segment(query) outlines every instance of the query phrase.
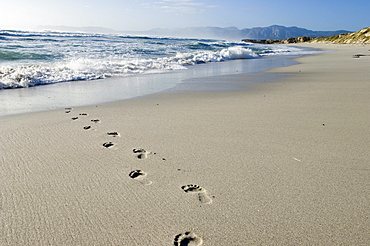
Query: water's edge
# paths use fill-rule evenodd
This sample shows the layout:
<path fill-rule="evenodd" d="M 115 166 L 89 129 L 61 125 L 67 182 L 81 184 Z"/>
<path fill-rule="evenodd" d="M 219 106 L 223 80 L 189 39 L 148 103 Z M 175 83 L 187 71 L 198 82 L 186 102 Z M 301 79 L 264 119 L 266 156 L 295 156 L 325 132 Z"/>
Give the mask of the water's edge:
<path fill-rule="evenodd" d="M 298 56 L 273 56 L 257 59 L 246 59 L 215 63 L 211 63 L 193 66 L 185 70 L 176 70 L 168 73 L 152 74 L 146 74 L 134 76 L 112 78 L 92 81 L 81 81 L 61 83 L 35 87 L 6 90 L 0 90 L 0 117 L 17 114 L 45 111 L 69 107 L 73 107 L 94 105 L 123 100 L 156 93 L 167 93 L 175 91 L 198 91 L 221 90 L 241 90 L 246 88 L 226 83 L 223 79 L 221 84 L 217 82 L 216 76 L 227 76 L 241 74 L 250 74 L 265 71 L 273 68 L 293 65 L 298 63 L 292 60 Z M 244 83 L 257 82 L 262 82 L 267 79 L 271 80 L 271 76 L 264 73 L 259 73 L 258 76 L 254 76 L 252 81 L 248 80 Z"/>

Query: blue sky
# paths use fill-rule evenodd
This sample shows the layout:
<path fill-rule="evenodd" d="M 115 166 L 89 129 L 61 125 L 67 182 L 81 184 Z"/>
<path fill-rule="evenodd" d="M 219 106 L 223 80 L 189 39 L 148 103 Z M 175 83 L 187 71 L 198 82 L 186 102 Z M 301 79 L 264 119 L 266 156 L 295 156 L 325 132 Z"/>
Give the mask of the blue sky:
<path fill-rule="evenodd" d="M 370 26 L 370 0 L 307 0 L 179 0 L 42 0 L 4 0 L 1 4 L 0 29 L 31 29 L 39 25 L 96 26 L 100 26 L 120 30 L 147 30 L 153 28 L 195 27 L 204 26 L 216 26 L 223 27 L 234 26 L 241 28 L 261 27 L 273 25 L 296 26 L 314 30 L 337 30 L 341 29 L 353 31 Z"/>

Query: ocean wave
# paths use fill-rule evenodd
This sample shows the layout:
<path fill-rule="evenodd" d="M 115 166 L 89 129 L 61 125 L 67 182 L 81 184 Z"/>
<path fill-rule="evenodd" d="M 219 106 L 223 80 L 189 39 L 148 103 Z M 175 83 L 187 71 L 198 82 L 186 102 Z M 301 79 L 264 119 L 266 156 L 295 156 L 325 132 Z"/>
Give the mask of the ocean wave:
<path fill-rule="evenodd" d="M 95 34 L 85 33 L 57 32 L 48 31 L 42 32 L 35 32 L 4 30 L 0 30 L 0 89 L 26 87 L 63 82 L 101 79 L 116 76 L 123 76 L 147 73 L 155 73 L 183 69 L 193 65 L 212 62 L 222 62 L 237 59 L 250 59 L 278 54 L 285 55 L 303 54 L 302 49 L 290 46 L 274 45 L 262 45 L 222 41 L 222 40 L 140 36 Z"/>
<path fill-rule="evenodd" d="M 1 51 L 0 49 L 0 61 L 6 61 L 25 60 L 45 60 L 54 58 L 55 56 L 47 54 L 29 53 L 20 52 L 12 51 Z"/>
<path fill-rule="evenodd" d="M 291 46 L 276 44 L 265 45 L 261 44 L 255 44 L 253 47 L 257 54 L 261 56 L 261 57 L 270 56 L 282 55 L 295 56 L 309 55 L 312 54 L 322 53 L 324 51 L 320 51 Z"/>
<path fill-rule="evenodd" d="M 3 89 L 28 87 L 47 84 L 74 81 L 103 79 L 115 76 L 123 76 L 146 73 L 155 73 L 173 70 L 186 69 L 187 66 L 204 63 L 214 62 L 218 62 L 236 59 L 249 59 L 259 57 L 252 50 L 240 47 L 232 47 L 219 51 L 205 51 L 193 53 L 177 53 L 177 55 L 172 57 L 165 57 L 154 59 L 112 59 L 102 58 L 98 59 L 84 58 L 79 58 L 61 61 L 40 64 L 36 65 L 10 66 L 6 66 L 0 67 L 0 88 Z"/>

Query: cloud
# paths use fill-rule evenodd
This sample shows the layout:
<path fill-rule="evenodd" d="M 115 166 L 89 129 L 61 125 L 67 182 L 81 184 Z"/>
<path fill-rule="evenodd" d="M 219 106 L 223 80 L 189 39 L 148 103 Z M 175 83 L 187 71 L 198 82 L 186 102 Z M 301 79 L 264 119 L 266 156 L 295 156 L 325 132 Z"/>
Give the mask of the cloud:
<path fill-rule="evenodd" d="M 202 3 L 198 3 L 193 1 L 195 0 L 164 0 L 161 2 L 166 3 L 171 3 L 175 5 L 179 5 L 192 6 L 200 6 L 204 4 Z"/>
<path fill-rule="evenodd" d="M 212 8 L 217 7 L 212 5 L 209 6 L 195 0 L 163 0 L 161 1 L 156 2 L 156 7 L 161 9 L 167 12 L 170 12 L 180 14 L 189 13 L 193 14 L 198 13 L 202 13 L 208 8 Z"/>

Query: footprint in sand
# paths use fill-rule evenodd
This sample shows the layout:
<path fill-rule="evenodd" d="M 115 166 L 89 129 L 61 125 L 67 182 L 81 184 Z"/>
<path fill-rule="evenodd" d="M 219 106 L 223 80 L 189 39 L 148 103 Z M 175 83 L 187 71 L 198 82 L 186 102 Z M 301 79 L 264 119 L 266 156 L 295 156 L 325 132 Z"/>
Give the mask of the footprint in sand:
<path fill-rule="evenodd" d="M 131 171 L 129 175 L 132 179 L 134 179 L 138 181 L 142 184 L 144 185 L 148 185 L 152 184 L 152 181 L 147 178 L 147 173 L 143 172 L 145 171 L 139 170 L 133 170 L 135 171 Z"/>
<path fill-rule="evenodd" d="M 114 137 L 120 137 L 120 134 L 117 132 L 108 132 L 107 135 Z"/>
<path fill-rule="evenodd" d="M 98 119 L 92 119 L 91 122 L 95 123 L 99 123 L 101 121 Z"/>
<path fill-rule="evenodd" d="M 151 152 L 145 150 L 145 149 L 139 148 L 141 149 L 133 149 L 133 153 L 138 154 L 137 157 L 139 159 L 146 159 Z"/>
<path fill-rule="evenodd" d="M 83 129 L 85 130 L 89 130 L 93 128 L 89 125 L 88 126 L 84 126 Z"/>
<path fill-rule="evenodd" d="M 174 245 L 177 246 L 199 246 L 203 244 L 203 240 L 193 232 L 184 232 L 186 233 L 176 235 L 174 241 Z"/>
<path fill-rule="evenodd" d="M 78 120 L 78 117 L 73 117 L 70 119 L 74 120 Z"/>
<path fill-rule="evenodd" d="M 86 113 L 81 113 L 78 115 L 83 116 L 88 116 L 88 114 Z"/>
<path fill-rule="evenodd" d="M 111 142 L 105 142 L 107 143 L 103 143 L 103 147 L 108 148 L 110 148 L 114 146 L 115 145 Z"/>
<path fill-rule="evenodd" d="M 187 185 L 180 187 L 187 193 L 197 193 L 198 195 L 198 200 L 203 203 L 208 204 L 210 204 L 212 201 L 211 197 L 209 197 L 205 189 L 197 185 L 189 184 L 191 185 Z"/>
<path fill-rule="evenodd" d="M 65 108 L 65 113 L 70 113 L 72 110 L 72 108 Z"/>

